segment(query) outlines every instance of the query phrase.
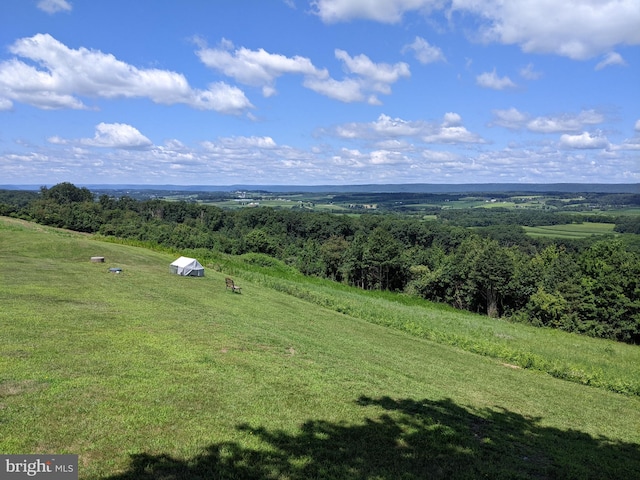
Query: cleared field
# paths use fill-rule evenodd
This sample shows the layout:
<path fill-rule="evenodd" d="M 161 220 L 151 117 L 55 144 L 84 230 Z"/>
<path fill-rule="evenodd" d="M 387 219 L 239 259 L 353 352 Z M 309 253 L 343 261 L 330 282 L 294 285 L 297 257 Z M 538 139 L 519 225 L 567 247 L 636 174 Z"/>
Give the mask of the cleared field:
<path fill-rule="evenodd" d="M 347 291 L 326 308 L 270 287 L 268 276 L 238 269 L 233 276 L 244 291 L 240 296 L 225 290 L 224 276 L 209 265 L 204 278 L 185 278 L 169 274 L 168 264 L 179 255 L 96 241 L 92 237 L 0 218 L 0 451 L 4 453 L 78 453 L 81 479 L 334 479 L 565 478 L 640 478 L 640 398 L 574 383 L 364 320 L 367 310 L 388 312 L 391 320 L 410 318 L 417 329 L 420 316 L 428 315 L 452 327 L 462 322 L 467 330 L 517 345 L 535 345 L 535 330 L 501 322 L 492 324 L 475 323 L 478 317 Z M 604 357 L 624 366 L 635 353 L 634 347 L 554 332 L 545 342 L 571 362 L 579 352 L 583 359 Z M 309 293 L 334 298 L 329 286 L 289 282 Z M 90 256 L 105 256 L 106 264 L 90 263 Z M 352 309 L 352 313 L 337 313 L 337 303 Z M 108 267 L 122 267 L 122 274 L 109 274 Z"/>
<path fill-rule="evenodd" d="M 558 225 L 534 227 L 524 227 L 527 234 L 534 237 L 572 238 L 585 238 L 594 235 L 598 235 L 617 234 L 614 231 L 615 224 L 611 223 L 603 223 L 586 222 L 582 223 L 578 223 Z"/>

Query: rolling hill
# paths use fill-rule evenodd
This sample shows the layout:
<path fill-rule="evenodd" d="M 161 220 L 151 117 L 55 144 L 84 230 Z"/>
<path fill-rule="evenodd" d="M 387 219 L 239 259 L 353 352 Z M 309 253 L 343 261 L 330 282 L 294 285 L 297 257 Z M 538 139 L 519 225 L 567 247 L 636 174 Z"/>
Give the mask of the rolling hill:
<path fill-rule="evenodd" d="M 640 478 L 640 395 L 611 392 L 611 384 L 637 385 L 637 347 L 500 322 L 439 307 L 348 290 L 339 286 L 293 278 L 270 277 L 267 269 L 244 269 L 237 260 L 205 261 L 205 278 L 180 277 L 169 274 L 169 263 L 180 255 L 100 241 L 93 237 L 0 217 L 0 453 L 78 453 L 81 479 L 275 478 L 281 479 L 544 478 Z M 602 385 L 585 385 L 517 364 L 517 351 L 537 361 L 543 358 L 604 380 Z M 225 289 L 224 278 L 231 273 L 242 289 L 240 296 Z M 496 350 L 474 352 L 474 344 L 449 340 L 472 338 Z M 516 354 L 512 362 L 500 357 L 500 348 Z M 105 264 L 89 262 L 97 254 L 106 258 Z M 109 266 L 123 269 L 121 274 L 108 273 Z"/>

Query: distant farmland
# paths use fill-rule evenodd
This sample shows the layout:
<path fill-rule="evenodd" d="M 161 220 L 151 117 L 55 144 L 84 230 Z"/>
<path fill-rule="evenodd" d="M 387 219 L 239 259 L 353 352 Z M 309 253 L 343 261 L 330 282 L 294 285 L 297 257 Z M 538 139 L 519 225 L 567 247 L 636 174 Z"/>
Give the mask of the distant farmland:
<path fill-rule="evenodd" d="M 532 227 L 524 227 L 527 234 L 533 237 L 547 237 L 572 239 L 585 238 L 594 235 L 618 234 L 614 230 L 615 224 L 611 223 L 603 223 L 585 222 L 583 223 L 577 223 L 557 225 Z"/>

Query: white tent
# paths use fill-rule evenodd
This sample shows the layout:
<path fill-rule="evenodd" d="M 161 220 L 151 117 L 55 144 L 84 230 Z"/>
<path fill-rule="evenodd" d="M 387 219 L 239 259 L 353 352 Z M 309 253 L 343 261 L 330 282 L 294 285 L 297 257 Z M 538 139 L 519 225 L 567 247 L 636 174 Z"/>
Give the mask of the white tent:
<path fill-rule="evenodd" d="M 200 277 L 204 276 L 204 269 L 202 265 L 195 259 L 181 256 L 172 263 L 170 265 L 170 272 L 178 275 L 189 276 L 196 276 Z"/>

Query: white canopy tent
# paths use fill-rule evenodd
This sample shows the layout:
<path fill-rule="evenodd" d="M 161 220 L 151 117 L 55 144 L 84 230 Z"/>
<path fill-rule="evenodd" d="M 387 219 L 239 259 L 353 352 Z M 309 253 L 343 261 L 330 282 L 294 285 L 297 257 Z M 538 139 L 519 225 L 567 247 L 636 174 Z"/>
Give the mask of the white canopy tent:
<path fill-rule="evenodd" d="M 181 256 L 172 263 L 170 265 L 170 272 L 174 274 L 185 276 L 195 276 L 200 277 L 204 276 L 204 267 L 195 259 Z"/>

